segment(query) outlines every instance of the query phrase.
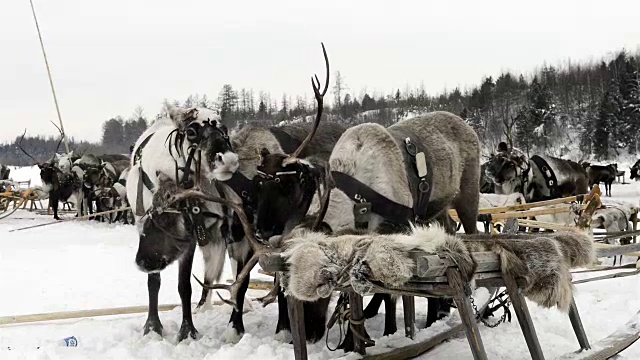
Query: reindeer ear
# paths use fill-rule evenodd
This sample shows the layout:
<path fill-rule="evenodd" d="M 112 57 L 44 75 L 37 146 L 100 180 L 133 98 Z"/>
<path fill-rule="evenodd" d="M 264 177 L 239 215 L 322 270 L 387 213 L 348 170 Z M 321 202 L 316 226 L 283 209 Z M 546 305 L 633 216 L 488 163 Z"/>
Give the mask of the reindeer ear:
<path fill-rule="evenodd" d="M 177 107 L 172 104 L 169 103 L 165 106 L 167 107 L 167 111 L 169 116 L 174 122 L 179 121 L 179 117 L 180 119 L 182 115 L 182 109 L 181 109 Z"/>

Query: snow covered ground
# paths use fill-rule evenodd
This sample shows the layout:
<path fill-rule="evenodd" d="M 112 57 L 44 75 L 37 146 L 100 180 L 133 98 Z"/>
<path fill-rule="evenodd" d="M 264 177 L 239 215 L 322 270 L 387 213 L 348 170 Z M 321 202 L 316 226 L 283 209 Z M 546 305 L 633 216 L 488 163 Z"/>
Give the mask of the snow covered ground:
<path fill-rule="evenodd" d="M 100 224 L 91 222 L 70 222 L 15 232 L 8 230 L 51 221 L 51 217 L 18 211 L 11 218 L 0 221 L 0 316 L 141 305 L 147 305 L 146 276 L 135 267 L 134 258 L 137 246 L 137 232 L 133 226 Z M 278 306 L 274 303 L 264 308 L 252 301 L 253 309 L 245 314 L 246 335 L 237 343 L 224 342 L 224 337 L 231 309 L 226 305 L 215 305 L 205 311 L 194 314 L 194 322 L 202 337 L 176 344 L 175 338 L 181 321 L 181 307 L 160 314 L 165 330 L 164 339 L 156 335 L 141 336 L 146 313 L 15 325 L 0 326 L 0 359 L 262 359 L 293 359 L 292 345 L 274 334 Z M 576 285 L 576 299 L 587 334 L 592 344 L 620 327 L 640 309 L 640 275 Z M 528 302 L 543 351 L 548 359 L 579 348 L 567 315 L 553 309 L 544 309 Z M 529 359 L 529 354 L 514 313 L 512 322 L 492 329 L 480 325 L 481 334 L 489 359 Z M 419 359 L 472 359 L 466 338 L 461 335 L 437 347 Z M 368 331 L 377 341 L 377 347 L 367 349 L 371 354 L 385 347 L 397 347 L 411 343 L 400 331 L 391 337 L 381 338 L 384 314 L 380 314 L 367 324 Z M 179 304 L 177 288 L 177 268 L 175 264 L 162 273 L 160 304 Z M 640 200 L 640 182 L 627 185 L 613 184 L 613 198 L 637 204 Z M 330 352 L 323 341 L 308 347 L 311 360 L 345 357 L 341 351 Z M 438 330 L 446 328 L 457 315 L 454 309 L 452 316 L 437 323 L 430 329 L 419 329 L 416 341 L 427 338 Z M 11 171 L 13 180 L 34 179 L 32 186 L 39 185 L 37 169 L 24 168 Z M 426 315 L 426 300 L 417 299 L 418 327 L 424 326 Z M 621 353 L 627 359 L 640 359 L 640 342 Z M 79 346 L 71 349 L 57 344 L 59 340 L 72 335 L 78 339 Z M 196 254 L 193 273 L 202 274 L 203 266 L 201 256 Z M 335 328 L 330 332 L 329 343 L 335 345 L 339 332 Z M 193 281 L 193 302 L 199 299 L 200 287 Z M 399 301 L 397 322 L 402 330 L 402 305 Z M 249 291 L 250 299 L 262 295 L 264 291 Z M 476 296 L 486 297 L 486 289 L 477 289 Z M 227 265 L 223 280 L 229 279 L 231 273 Z M 579 274 L 575 278 L 592 277 L 596 274 Z M 356 359 L 358 355 L 350 354 L 345 358 Z M 257 277 L 268 278 L 253 271 Z M 627 257 L 626 262 L 635 260 Z"/>

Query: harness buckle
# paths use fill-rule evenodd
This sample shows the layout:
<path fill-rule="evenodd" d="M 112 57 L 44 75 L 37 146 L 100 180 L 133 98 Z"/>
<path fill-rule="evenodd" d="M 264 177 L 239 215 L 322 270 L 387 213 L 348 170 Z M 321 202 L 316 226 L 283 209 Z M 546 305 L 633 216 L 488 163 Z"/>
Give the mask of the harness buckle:
<path fill-rule="evenodd" d="M 425 178 L 422 178 L 420 183 L 419 184 L 418 188 L 421 193 L 427 193 L 430 189 L 430 187 L 428 183 Z"/>
<path fill-rule="evenodd" d="M 416 145 L 412 143 L 409 137 L 408 136 L 405 140 L 405 147 L 408 154 L 415 157 L 417 150 Z"/>
<path fill-rule="evenodd" d="M 191 213 L 195 215 L 200 214 L 201 212 L 201 210 L 199 206 L 193 206 L 191 209 Z"/>
<path fill-rule="evenodd" d="M 353 211 L 354 221 L 357 229 L 367 228 L 369 222 L 371 211 L 371 203 L 365 202 L 362 202 L 354 204 Z"/>

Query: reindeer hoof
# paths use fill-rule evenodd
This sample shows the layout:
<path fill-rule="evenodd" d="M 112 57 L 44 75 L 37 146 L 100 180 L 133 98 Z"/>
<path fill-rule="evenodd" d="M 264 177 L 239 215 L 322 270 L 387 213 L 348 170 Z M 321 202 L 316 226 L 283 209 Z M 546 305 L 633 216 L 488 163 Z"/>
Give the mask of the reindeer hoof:
<path fill-rule="evenodd" d="M 193 325 L 193 324 L 187 322 L 183 322 L 178 334 L 178 342 L 180 342 L 190 337 L 195 340 L 198 336 L 198 332 Z"/>
<path fill-rule="evenodd" d="M 152 331 L 162 336 L 163 331 L 163 327 L 159 319 L 151 320 L 153 319 L 147 319 L 147 320 L 144 326 L 144 330 L 143 334 L 146 335 Z"/>

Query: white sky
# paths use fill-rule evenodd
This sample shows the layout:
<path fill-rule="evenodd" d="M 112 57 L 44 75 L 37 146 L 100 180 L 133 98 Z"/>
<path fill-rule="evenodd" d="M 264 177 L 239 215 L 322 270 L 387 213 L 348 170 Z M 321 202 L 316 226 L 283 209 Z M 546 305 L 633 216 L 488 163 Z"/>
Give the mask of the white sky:
<path fill-rule="evenodd" d="M 350 90 L 358 95 L 364 87 L 370 92 L 417 86 L 423 81 L 428 93 L 478 84 L 483 76 L 499 74 L 503 70 L 529 72 L 544 62 L 556 64 L 567 59 L 578 60 L 596 59 L 624 47 L 634 52 L 640 46 L 640 0 L 595 1 L 499 1 L 337 0 L 299 1 L 249 0 L 245 1 L 167 0 L 34 0 L 67 133 L 72 137 L 99 140 L 101 123 L 115 115 L 129 116 L 137 105 L 141 105 L 149 117 L 157 114 L 164 98 L 184 100 L 191 93 L 207 94 L 214 99 L 224 84 L 267 91 L 279 101 L 283 93 L 312 95 L 309 76 L 316 72 L 322 80 L 324 70 L 320 41 L 326 44 L 332 71 L 340 70 Z M 44 64 L 28 0 L 3 0 L 0 6 L 0 142 L 10 140 L 27 128 L 29 134 L 57 134 L 49 121 L 57 119 Z"/>

